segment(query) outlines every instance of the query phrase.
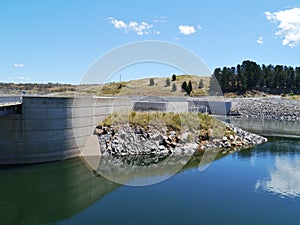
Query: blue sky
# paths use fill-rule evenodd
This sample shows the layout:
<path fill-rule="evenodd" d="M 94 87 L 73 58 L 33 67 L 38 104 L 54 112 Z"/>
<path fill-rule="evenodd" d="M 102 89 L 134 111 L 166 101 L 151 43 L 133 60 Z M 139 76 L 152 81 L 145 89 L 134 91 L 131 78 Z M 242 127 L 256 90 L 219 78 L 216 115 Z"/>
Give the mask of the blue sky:
<path fill-rule="evenodd" d="M 190 50 L 199 56 L 208 66 L 212 70 L 216 67 L 233 66 L 247 59 L 253 60 L 261 64 L 279 64 L 295 66 L 300 66 L 299 58 L 300 54 L 300 1 L 284 0 L 218 1 L 214 0 L 206 1 L 159 1 L 155 0 L 147 1 L 138 1 L 54 0 L 32 1 L 0 0 L 0 82 L 44 82 L 79 83 L 89 66 L 98 58 L 118 46 L 137 41 L 150 40 L 159 40 L 174 43 Z M 156 68 L 147 66 L 143 69 L 140 64 L 136 69 L 128 69 L 122 72 L 126 77 L 128 73 L 152 76 L 165 76 L 171 73 L 181 73 L 174 68 L 158 66 Z"/>

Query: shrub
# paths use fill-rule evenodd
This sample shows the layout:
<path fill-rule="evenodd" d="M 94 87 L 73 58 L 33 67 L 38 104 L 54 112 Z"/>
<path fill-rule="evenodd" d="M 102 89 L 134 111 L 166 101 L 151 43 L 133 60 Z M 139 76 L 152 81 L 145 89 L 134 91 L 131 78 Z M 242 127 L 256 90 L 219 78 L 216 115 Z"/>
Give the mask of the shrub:
<path fill-rule="evenodd" d="M 172 90 L 174 93 L 177 89 L 177 87 L 175 83 L 174 82 L 172 86 Z"/>
<path fill-rule="evenodd" d="M 168 77 L 166 80 L 166 87 L 169 86 L 170 86 L 170 79 Z"/>
<path fill-rule="evenodd" d="M 200 89 L 204 87 L 204 83 L 202 78 L 199 83 L 199 89 Z"/>
<path fill-rule="evenodd" d="M 149 86 L 154 86 L 154 79 L 152 77 L 149 82 L 150 82 Z"/>
<path fill-rule="evenodd" d="M 184 81 L 181 86 L 182 90 L 186 92 L 187 92 L 187 85 L 186 81 Z"/>
<path fill-rule="evenodd" d="M 176 75 L 174 73 L 172 76 L 172 81 L 176 81 Z"/>

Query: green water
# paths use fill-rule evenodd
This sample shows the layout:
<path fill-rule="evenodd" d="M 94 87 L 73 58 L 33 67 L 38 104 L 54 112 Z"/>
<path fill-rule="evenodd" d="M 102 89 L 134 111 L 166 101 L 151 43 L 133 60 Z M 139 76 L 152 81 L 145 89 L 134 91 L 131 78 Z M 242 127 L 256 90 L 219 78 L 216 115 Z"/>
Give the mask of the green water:
<path fill-rule="evenodd" d="M 175 175 L 164 181 L 152 185 L 136 187 L 117 184 L 106 179 L 89 169 L 80 158 L 52 163 L 16 168 L 0 170 L 0 224 L 6 225 L 13 224 L 107 224 L 233 224 L 299 224 L 300 200 L 300 138 L 291 138 L 271 137 L 268 143 L 227 155 L 218 155 L 215 161 L 207 167 L 204 171 L 200 172 L 198 168 L 201 156 L 194 157 Z M 162 172 L 156 176 L 164 176 L 166 172 Z"/>

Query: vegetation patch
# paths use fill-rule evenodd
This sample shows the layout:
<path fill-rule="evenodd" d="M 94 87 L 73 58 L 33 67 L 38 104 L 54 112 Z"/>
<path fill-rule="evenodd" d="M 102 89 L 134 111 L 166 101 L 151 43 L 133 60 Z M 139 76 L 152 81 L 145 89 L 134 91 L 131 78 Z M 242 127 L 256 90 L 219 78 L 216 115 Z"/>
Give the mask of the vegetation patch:
<path fill-rule="evenodd" d="M 199 140 L 206 140 L 218 138 L 222 138 L 224 136 L 229 136 L 232 132 L 225 124 L 218 120 L 206 114 L 196 113 L 185 113 L 163 112 L 138 112 L 132 111 L 127 113 L 123 112 L 112 113 L 108 116 L 101 122 L 101 126 L 120 126 L 125 124 L 129 124 L 132 127 L 140 126 L 146 130 L 155 128 L 161 132 L 175 131 L 179 133 L 189 132 L 190 135 L 194 135 L 190 139 Z M 166 128 L 168 130 L 162 130 Z"/>

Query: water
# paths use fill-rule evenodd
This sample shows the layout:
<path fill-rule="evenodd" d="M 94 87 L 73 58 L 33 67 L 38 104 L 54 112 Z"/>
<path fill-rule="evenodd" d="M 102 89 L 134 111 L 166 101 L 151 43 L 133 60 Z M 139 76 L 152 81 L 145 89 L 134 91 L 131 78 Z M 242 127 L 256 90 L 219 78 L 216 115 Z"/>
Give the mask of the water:
<path fill-rule="evenodd" d="M 202 156 L 193 157 L 182 170 L 175 175 L 164 181 L 153 185 L 136 187 L 117 184 L 106 179 L 89 169 L 80 158 L 52 163 L 0 170 L 0 224 L 6 225 L 11 224 L 59 224 L 64 225 L 77 224 L 210 224 L 299 224 L 300 200 L 300 138 L 283 138 L 276 136 L 270 138 L 268 143 L 227 155 L 217 155 L 216 160 L 202 172 L 198 172 L 198 166 Z M 161 171 L 160 176 L 167 172 Z"/>

